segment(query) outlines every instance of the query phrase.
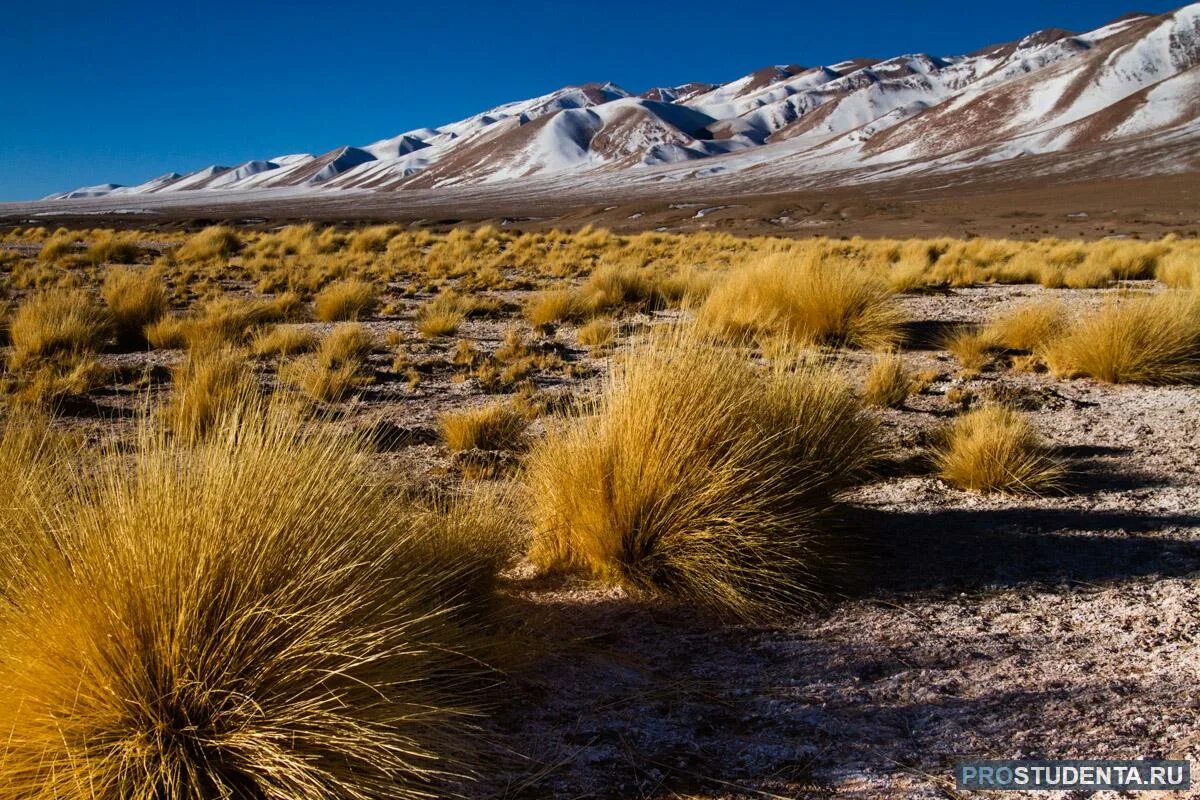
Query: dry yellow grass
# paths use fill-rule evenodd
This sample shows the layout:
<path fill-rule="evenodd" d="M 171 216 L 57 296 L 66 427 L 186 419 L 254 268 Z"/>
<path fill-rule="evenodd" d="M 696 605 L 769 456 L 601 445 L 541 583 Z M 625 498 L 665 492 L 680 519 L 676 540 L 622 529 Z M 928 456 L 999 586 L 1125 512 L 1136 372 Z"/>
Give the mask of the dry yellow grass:
<path fill-rule="evenodd" d="M 1176 291 L 1115 301 L 1077 321 L 1062 336 L 1046 345 L 1040 353 L 1052 372 L 1061 377 L 1090 377 L 1110 383 L 1140 383 L 1151 384 L 1200 383 L 1200 293 L 1193 291 Z"/>
<path fill-rule="evenodd" d="M 331 284 L 317 294 L 314 303 L 314 315 L 317 320 L 327 322 L 354 320 L 371 316 L 378 304 L 378 291 L 373 284 L 359 280 L 348 280 Z"/>
<path fill-rule="evenodd" d="M 302 356 L 280 368 L 280 380 L 296 386 L 314 400 L 330 403 L 342 401 L 356 391 L 372 384 L 375 378 L 366 364 L 366 359 L 376 346 L 374 339 L 365 327 L 357 323 L 344 323 L 334 328 L 321 342 L 314 354 Z"/>
<path fill-rule="evenodd" d="M 172 369 L 173 390 L 170 399 L 162 409 L 162 417 L 166 428 L 181 439 L 191 441 L 206 436 L 218 422 L 258 389 L 243 352 L 229 348 L 191 352 L 186 359 Z"/>
<path fill-rule="evenodd" d="M 662 594 L 738 617 L 769 616 L 810 600 L 819 584 L 828 543 L 825 514 L 838 493 L 860 479 L 879 450 L 876 426 L 839 376 L 815 367 L 758 369 L 738 350 L 676 338 L 641 346 L 615 367 L 599 400 L 579 417 L 550 424 L 548 435 L 535 445 L 525 466 L 536 536 L 530 558 L 543 569 L 576 570 L 635 591 Z"/>
<path fill-rule="evenodd" d="M 1160 259 L 1156 268 L 1156 276 L 1158 280 L 1172 288 L 1200 290 L 1200 247 L 1191 249 L 1173 252 Z"/>
<path fill-rule="evenodd" d="M 755 266 L 734 273 L 712 291 L 699 311 L 698 320 L 702 330 L 716 333 L 730 339 L 775 337 L 794 344 L 839 346 L 884 349 L 896 346 L 901 342 L 904 316 L 887 285 L 856 263 L 840 260 L 798 260 L 781 257 L 772 257 Z"/>
<path fill-rule="evenodd" d="M 988 405 L 969 412 L 954 421 L 944 435 L 944 442 L 937 450 L 935 456 L 938 471 L 941 477 L 953 486 L 970 491 L 985 493 L 990 492 L 1040 494 L 1061 488 L 1065 470 L 1063 463 L 1051 455 L 1025 417 L 1011 409 L 996 405 Z"/>
<path fill-rule="evenodd" d="M 26 366 L 36 361 L 58 356 L 73 356 L 98 350 L 109 336 L 109 318 L 96 301 L 84 290 L 47 290 L 30 296 L 19 305 L 10 323 L 9 334 L 13 350 L 9 365 L 16 368 Z"/>
<path fill-rule="evenodd" d="M 582 312 L 575 292 L 567 289 L 553 289 L 537 293 L 527 302 L 523 314 L 532 326 L 539 327 L 578 318 Z"/>
<path fill-rule="evenodd" d="M 107 271 L 102 289 L 102 294 L 111 317 L 118 344 L 125 347 L 143 346 L 147 343 L 145 329 L 163 317 L 167 312 L 169 301 L 161 274 L 154 270 L 139 270 L 117 267 Z"/>
<path fill-rule="evenodd" d="M 1042 301 L 1026 304 L 993 319 L 983 330 L 983 338 L 999 347 L 1012 350 L 1031 351 L 1045 345 L 1064 330 L 1068 321 L 1065 307 L 1059 301 Z"/>
<path fill-rule="evenodd" d="M 901 407 L 916 387 L 917 382 L 900 354 L 896 352 L 880 353 L 874 360 L 866 377 L 863 392 L 863 400 L 870 405 L 896 408 Z"/>
<path fill-rule="evenodd" d="M 460 298 L 456 294 L 444 292 L 418 308 L 416 319 L 417 330 L 425 337 L 432 338 L 454 335 L 466 317 L 466 311 Z"/>
<path fill-rule="evenodd" d="M 39 260 L 49 263 L 57 261 L 68 255 L 77 252 L 80 239 L 79 234 L 63 230 L 54 233 L 42 245 L 39 251 Z"/>
<path fill-rule="evenodd" d="M 975 373 L 984 369 L 991 364 L 996 343 L 985 331 L 981 331 L 971 326 L 961 326 L 949 334 L 942 343 L 943 347 L 957 358 L 965 371 Z"/>
<path fill-rule="evenodd" d="M 314 333 L 296 325 L 276 325 L 271 328 L 258 334 L 252 344 L 252 349 L 255 355 L 262 357 L 281 356 L 290 356 L 309 352 L 317 348 L 318 340 Z"/>
<path fill-rule="evenodd" d="M 223 226 L 212 226 L 205 229 L 186 240 L 175 252 L 175 256 L 182 261 L 204 261 L 226 259 L 234 255 L 242 249 L 243 243 L 238 234 L 230 228 Z"/>
<path fill-rule="evenodd" d="M 16 549 L 13 539 L 31 531 L 0 530 L 3 590 L 0 612 L 0 767 L 6 794 L 16 797 L 424 798 L 446 794 L 442 778 L 470 776 L 477 767 L 475 717 L 486 707 L 492 642 L 487 626 L 492 580 L 512 541 L 494 509 L 414 507 L 367 473 L 362 451 L 353 441 L 312 431 L 283 416 L 241 415 L 231 409 L 211 441 L 187 446 L 149 431 L 131 453 L 114 453 L 77 477 L 65 500 L 59 483 L 33 485 L 4 519 L 23 518 L 46 547 Z"/>
<path fill-rule="evenodd" d="M 117 264 L 135 264 L 141 254 L 136 235 L 107 232 L 102 233 L 89 244 L 85 252 L 85 257 L 94 264 L 112 263 Z"/>
<path fill-rule="evenodd" d="M 525 442 L 525 431 L 529 424 L 527 419 L 507 404 L 494 403 L 481 407 L 449 412 L 440 417 L 439 426 L 443 440 L 451 450 L 459 451 L 475 449 L 490 450 L 520 450 Z"/>
<path fill-rule="evenodd" d="M 578 333 L 578 342 L 594 351 L 601 351 L 611 345 L 615 338 L 615 321 L 609 317 L 600 317 L 592 320 L 580 327 Z"/>
<path fill-rule="evenodd" d="M 286 293 L 269 300 L 219 296 L 202 304 L 195 312 L 183 316 L 165 317 L 146 327 L 145 332 L 148 343 L 154 348 L 188 348 L 196 350 L 220 348 L 245 344 L 261 326 L 295 318 L 301 306 L 298 294 Z"/>

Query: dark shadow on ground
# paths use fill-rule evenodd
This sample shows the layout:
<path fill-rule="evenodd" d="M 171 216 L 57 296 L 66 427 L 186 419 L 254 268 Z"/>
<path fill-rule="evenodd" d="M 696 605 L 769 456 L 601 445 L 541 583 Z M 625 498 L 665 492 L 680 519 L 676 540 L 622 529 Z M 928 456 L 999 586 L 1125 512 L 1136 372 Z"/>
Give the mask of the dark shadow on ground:
<path fill-rule="evenodd" d="M 848 555 L 852 565 L 843 572 L 858 577 L 846 580 L 845 591 L 852 596 L 876 593 L 898 593 L 944 589 L 960 591 L 1035 583 L 1108 583 L 1152 576 L 1182 576 L 1200 570 L 1200 542 L 1138 534 L 1172 528 L 1200 527 L 1200 514 L 1153 514 L 1022 508 L 990 510 L 953 509 L 923 512 L 884 511 L 854 506 L 847 513 L 847 533 L 853 545 Z"/>

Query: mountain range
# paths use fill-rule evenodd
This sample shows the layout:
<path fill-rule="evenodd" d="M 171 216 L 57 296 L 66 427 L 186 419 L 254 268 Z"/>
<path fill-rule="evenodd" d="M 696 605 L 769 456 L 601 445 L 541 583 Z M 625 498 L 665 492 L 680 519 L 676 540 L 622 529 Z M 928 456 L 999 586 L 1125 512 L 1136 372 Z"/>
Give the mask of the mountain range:
<path fill-rule="evenodd" d="M 540 180 L 599 188 L 728 179 L 742 186 L 808 187 L 948 172 L 1048 154 L 1084 153 L 1107 170 L 1164 173 L 1200 170 L 1200 2 L 1163 15 L 1130 14 L 1092 31 L 1078 33 L 1053 28 L 963 55 L 908 54 L 886 59 L 857 58 L 822 66 L 771 65 L 724 84 L 691 83 L 634 94 L 610 82 L 569 86 L 542 96 L 501 105 L 450 124 L 417 129 L 361 146 L 343 146 L 323 154 L 290 154 L 160 176 L 134 186 L 98 185 L 52 195 L 46 201 L 186 195 L 193 198 L 263 190 L 316 193 L 362 190 L 385 192 L 514 186 Z"/>

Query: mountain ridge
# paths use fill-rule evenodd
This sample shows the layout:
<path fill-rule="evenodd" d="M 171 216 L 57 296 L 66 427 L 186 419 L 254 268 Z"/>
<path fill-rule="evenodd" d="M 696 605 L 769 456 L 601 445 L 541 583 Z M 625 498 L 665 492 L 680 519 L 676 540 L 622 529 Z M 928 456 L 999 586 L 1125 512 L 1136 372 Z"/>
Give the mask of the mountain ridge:
<path fill-rule="evenodd" d="M 582 183 L 613 186 L 737 174 L 811 182 L 840 175 L 885 173 L 891 176 L 942 171 L 1042 154 L 1101 147 L 1155 147 L 1161 142 L 1200 135 L 1200 2 L 1161 15 L 1130 14 L 1082 34 L 1051 27 L 963 55 L 905 54 L 884 59 L 854 58 L 828 66 L 770 65 L 724 84 L 694 83 L 652 88 L 636 95 L 610 82 L 567 86 L 541 96 L 507 103 L 445 125 L 411 130 L 361 146 L 344 145 L 322 154 L 295 154 L 257 159 L 233 166 L 213 165 L 185 174 L 169 173 L 131 187 L 103 184 L 50 195 L 48 201 L 194 193 L 195 197 L 270 188 L 320 192 L 354 189 L 376 191 L 433 190 L 549 178 L 575 178 Z M 1193 169 L 1192 163 L 1165 164 L 1164 169 Z"/>

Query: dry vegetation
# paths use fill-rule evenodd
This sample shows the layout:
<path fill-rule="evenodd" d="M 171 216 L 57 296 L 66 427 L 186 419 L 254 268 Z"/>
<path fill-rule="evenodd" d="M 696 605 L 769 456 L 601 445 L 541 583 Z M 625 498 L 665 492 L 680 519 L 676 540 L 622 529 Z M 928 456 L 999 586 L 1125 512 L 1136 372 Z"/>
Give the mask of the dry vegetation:
<path fill-rule="evenodd" d="M 706 234 L 519 233 L 488 226 L 440 234 L 391 225 L 349 230 L 305 224 L 267 232 L 213 226 L 193 234 L 29 229 L 9 232 L 0 266 L 0 390 L 0 782 L 13 797 L 423 797 L 473 793 L 465 782 L 498 769 L 480 749 L 497 696 L 522 678 L 507 660 L 514 650 L 553 651 L 554 621 L 540 603 L 567 606 L 589 590 L 621 608 L 696 608 L 707 625 L 729 620 L 781 625 L 872 575 L 851 531 L 863 496 L 900 476 L 923 480 L 924 502 L 1029 502 L 1074 491 L 1074 463 L 1045 443 L 1054 433 L 1035 412 L 1070 387 L 1118 383 L 1178 387 L 1200 385 L 1200 245 L 1192 241 L 790 240 Z M 1022 288 L 979 311 L 928 318 L 914 312 L 1009 284 Z M 886 508 L 871 525 L 891 530 Z"/>

